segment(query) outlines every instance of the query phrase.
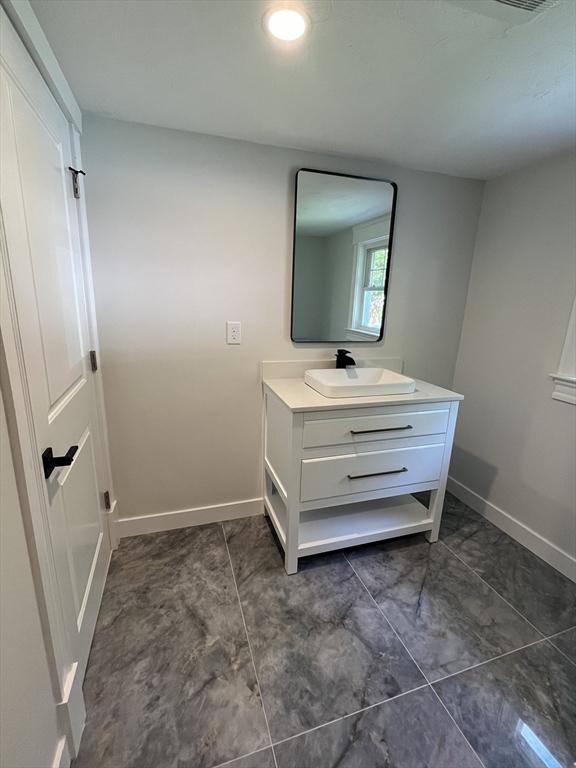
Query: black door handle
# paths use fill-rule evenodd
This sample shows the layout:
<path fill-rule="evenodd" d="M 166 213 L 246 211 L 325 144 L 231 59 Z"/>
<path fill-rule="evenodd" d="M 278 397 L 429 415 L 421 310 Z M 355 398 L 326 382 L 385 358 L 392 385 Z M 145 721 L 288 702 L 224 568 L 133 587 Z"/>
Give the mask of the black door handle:
<path fill-rule="evenodd" d="M 67 466 L 71 465 L 78 450 L 78 445 L 73 445 L 68 450 L 64 456 L 54 456 L 52 447 L 47 448 L 42 454 L 42 459 L 45 479 L 49 478 L 52 472 L 56 467 Z"/>

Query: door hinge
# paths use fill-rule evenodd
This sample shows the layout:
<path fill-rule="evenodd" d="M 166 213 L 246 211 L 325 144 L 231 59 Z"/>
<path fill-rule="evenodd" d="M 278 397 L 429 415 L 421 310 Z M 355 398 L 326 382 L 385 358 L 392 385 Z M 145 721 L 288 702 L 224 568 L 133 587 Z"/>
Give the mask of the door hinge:
<path fill-rule="evenodd" d="M 74 168 L 69 166 L 68 169 L 72 174 L 73 192 L 74 198 L 80 199 L 80 190 L 78 178 L 79 174 L 86 175 L 84 171 L 79 169 Z"/>
<path fill-rule="evenodd" d="M 105 491 L 103 494 L 104 506 L 106 510 L 110 510 L 111 508 L 111 502 L 110 495 L 109 491 Z"/>
<path fill-rule="evenodd" d="M 95 350 L 90 350 L 89 354 L 90 364 L 90 365 L 92 372 L 96 372 L 98 369 L 98 365 L 97 354 Z"/>

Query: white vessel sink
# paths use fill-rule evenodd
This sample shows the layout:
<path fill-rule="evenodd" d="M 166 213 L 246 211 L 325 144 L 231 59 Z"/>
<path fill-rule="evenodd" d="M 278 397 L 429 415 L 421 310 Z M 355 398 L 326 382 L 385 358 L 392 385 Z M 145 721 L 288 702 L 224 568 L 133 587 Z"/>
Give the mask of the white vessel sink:
<path fill-rule="evenodd" d="M 330 398 L 386 395 L 409 394 L 415 392 L 415 380 L 384 368 L 362 368 L 350 367 L 343 369 L 312 369 L 305 371 L 305 383 L 323 395 Z"/>

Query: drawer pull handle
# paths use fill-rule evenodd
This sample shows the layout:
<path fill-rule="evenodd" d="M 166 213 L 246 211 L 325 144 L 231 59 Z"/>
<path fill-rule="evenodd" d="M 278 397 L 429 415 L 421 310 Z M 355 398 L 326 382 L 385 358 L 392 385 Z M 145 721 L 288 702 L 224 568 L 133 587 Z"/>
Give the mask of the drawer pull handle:
<path fill-rule="evenodd" d="M 351 435 L 358 435 L 363 434 L 383 432 L 394 431 L 400 431 L 412 429 L 414 427 L 411 425 L 404 425 L 406 426 L 393 427 L 372 429 L 362 430 L 350 430 Z"/>
<path fill-rule="evenodd" d="M 402 473 L 408 471 L 408 468 L 402 467 L 403 468 L 392 470 L 372 473 L 357 475 L 352 475 L 348 474 L 347 476 L 349 480 L 360 479 L 392 474 Z"/>

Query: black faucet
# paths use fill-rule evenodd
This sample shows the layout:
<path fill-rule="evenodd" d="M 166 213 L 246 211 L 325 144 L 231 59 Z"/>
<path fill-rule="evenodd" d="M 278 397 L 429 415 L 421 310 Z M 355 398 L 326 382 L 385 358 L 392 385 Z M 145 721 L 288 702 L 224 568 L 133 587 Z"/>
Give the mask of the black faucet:
<path fill-rule="evenodd" d="M 349 366 L 355 366 L 356 364 L 355 360 L 350 355 L 349 350 L 342 349 L 338 349 L 336 356 L 336 368 L 338 369 L 345 368 Z"/>

